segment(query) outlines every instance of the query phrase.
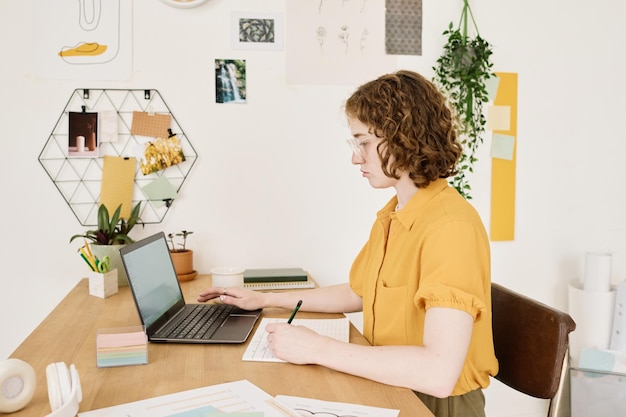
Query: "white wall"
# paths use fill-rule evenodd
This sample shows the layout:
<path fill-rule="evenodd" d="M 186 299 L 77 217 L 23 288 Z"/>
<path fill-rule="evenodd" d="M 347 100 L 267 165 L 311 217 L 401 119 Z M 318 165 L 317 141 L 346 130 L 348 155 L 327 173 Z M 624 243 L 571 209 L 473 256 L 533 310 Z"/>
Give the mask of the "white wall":
<path fill-rule="evenodd" d="M 3 160 L 0 166 L 3 230 L 0 259 L 3 271 L 0 275 L 0 357 L 7 357 L 86 272 L 68 237 L 84 231 L 36 159 L 72 91 L 87 85 L 93 88 L 158 88 L 200 156 L 172 209 L 161 225 L 149 225 L 134 236 L 139 237 L 159 231 L 194 230 L 188 244 L 197 252 L 196 267 L 201 273 L 218 264 L 257 266 L 292 265 L 306 267 L 322 285 L 345 281 L 352 259 L 365 240 L 375 213 L 390 196 L 390 191 L 373 191 L 349 162 L 349 153 L 343 139 L 348 135 L 339 105 L 355 86 L 286 86 L 284 52 L 231 51 L 228 19 L 232 10 L 284 11 L 285 0 L 211 0 L 201 8 L 185 10 L 173 9 L 156 0 L 134 0 L 134 75 L 128 82 L 84 82 L 43 80 L 32 75 L 32 0 L 0 0 L 0 126 Z M 492 242 L 494 280 L 558 308 L 567 308 L 567 281 L 580 275 L 585 251 L 606 250 L 613 253 L 614 282 L 626 278 L 625 199 L 622 194 L 625 177 L 623 162 L 626 146 L 620 126 L 624 115 L 626 27 L 623 23 L 626 4 L 619 0 L 603 0 L 590 5 L 586 2 L 477 0 L 473 8 L 482 35 L 494 45 L 495 71 L 519 73 L 516 233 L 514 242 Z M 400 57 L 398 65 L 430 75 L 443 41 L 441 34 L 450 21 L 458 22 L 461 0 L 424 0 L 423 57 Z M 248 60 L 248 105 L 215 105 L 212 71 L 214 58 L 240 58 Z M 489 416 L 545 416 L 545 402 L 532 400 L 496 383 L 486 391 Z M 486 141 L 472 182 L 475 203 L 488 228 L 490 212 L 490 163 Z"/>

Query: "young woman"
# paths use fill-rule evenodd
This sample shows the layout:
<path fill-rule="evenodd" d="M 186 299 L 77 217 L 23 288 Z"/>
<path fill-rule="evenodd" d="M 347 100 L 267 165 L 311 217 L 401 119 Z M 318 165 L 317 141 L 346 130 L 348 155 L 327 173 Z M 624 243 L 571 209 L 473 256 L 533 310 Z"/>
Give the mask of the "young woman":
<path fill-rule="evenodd" d="M 222 302 L 247 309 L 253 309 L 273 306 L 292 309 L 299 299 L 303 300 L 301 310 L 323 312 L 363 312 L 364 335 L 372 346 L 353 345 L 322 336 L 302 326 L 272 324 L 267 326 L 269 346 L 277 357 L 295 364 L 316 364 L 383 383 L 411 388 L 437 417 L 452 416 L 484 416 L 484 397 L 482 392 L 498 369 L 493 347 L 491 322 L 490 251 L 488 238 L 480 218 L 472 206 L 449 185 L 446 179 L 455 173 L 455 167 L 461 152 L 453 117 L 444 97 L 429 81 L 415 72 L 398 71 L 362 85 L 346 100 L 345 111 L 353 137 L 348 141 L 353 150 L 352 160 L 373 188 L 394 188 L 397 194 L 378 212 L 368 240 L 353 263 L 348 283 L 296 292 L 264 293 L 238 288 L 212 288 L 200 294 L 199 302 L 219 297 Z"/>

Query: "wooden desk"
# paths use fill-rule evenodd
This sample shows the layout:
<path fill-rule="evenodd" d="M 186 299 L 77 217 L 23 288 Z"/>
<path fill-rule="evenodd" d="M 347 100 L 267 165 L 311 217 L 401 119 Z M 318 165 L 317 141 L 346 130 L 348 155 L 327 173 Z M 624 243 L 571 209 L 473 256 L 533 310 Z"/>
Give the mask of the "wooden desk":
<path fill-rule="evenodd" d="M 225 345 L 148 344 L 148 364 L 110 368 L 97 368 L 96 363 L 96 332 L 98 328 L 121 327 L 141 324 L 128 287 L 122 287 L 117 294 L 104 300 L 88 294 L 88 280 L 82 279 L 51 313 L 15 351 L 11 356 L 29 362 L 37 372 L 37 387 L 34 398 L 27 407 L 11 416 L 42 416 L 50 413 L 45 372 L 46 365 L 53 362 L 75 363 L 81 378 L 83 397 L 80 407 L 81 412 L 221 383 L 246 379 L 272 395 L 289 395 L 397 409 L 402 417 L 433 417 L 411 390 L 385 385 L 318 366 L 302 366 L 285 363 L 245 362 L 241 359 L 247 344 Z M 210 286 L 210 276 L 201 275 L 195 280 L 181 284 L 187 302 L 195 302 L 198 292 Z M 288 317 L 290 311 L 279 309 L 266 309 L 262 315 L 268 317 Z M 367 343 L 361 334 L 351 325 L 350 342 L 363 344 Z M 334 315 L 300 312 L 299 318 L 320 318 Z"/>

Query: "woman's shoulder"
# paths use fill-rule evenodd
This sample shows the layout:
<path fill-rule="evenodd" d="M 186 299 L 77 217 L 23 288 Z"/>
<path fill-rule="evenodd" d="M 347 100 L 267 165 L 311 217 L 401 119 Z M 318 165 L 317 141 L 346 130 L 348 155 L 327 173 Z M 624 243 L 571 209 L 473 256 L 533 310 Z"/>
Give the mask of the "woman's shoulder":
<path fill-rule="evenodd" d="M 457 190 L 449 186 L 442 190 L 433 200 L 430 208 L 437 219 L 442 222 L 457 222 L 468 223 L 483 226 L 482 220 L 478 212 L 472 204 L 459 194 Z M 431 221 L 436 220 L 432 217 Z"/>

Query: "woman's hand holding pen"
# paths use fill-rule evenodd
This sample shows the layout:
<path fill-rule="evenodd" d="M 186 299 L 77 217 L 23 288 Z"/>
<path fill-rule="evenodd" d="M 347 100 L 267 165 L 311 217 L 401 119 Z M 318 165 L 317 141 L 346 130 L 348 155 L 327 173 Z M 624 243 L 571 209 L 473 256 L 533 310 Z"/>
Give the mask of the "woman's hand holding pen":
<path fill-rule="evenodd" d="M 316 358 L 318 354 L 323 353 L 325 345 L 330 339 L 315 332 L 308 327 L 284 323 L 269 323 L 265 329 L 268 333 L 268 345 L 275 356 L 290 363 L 299 364 L 317 364 Z"/>

